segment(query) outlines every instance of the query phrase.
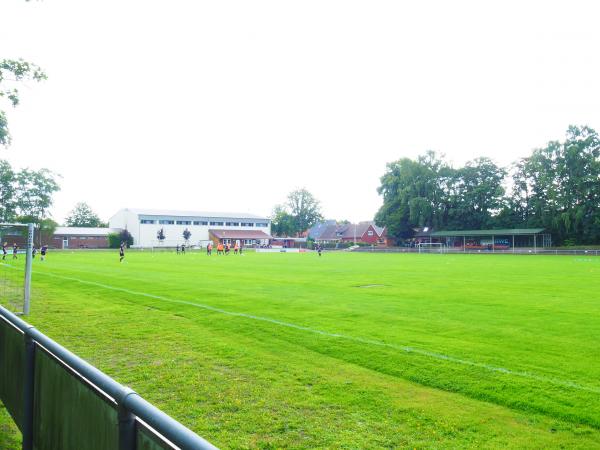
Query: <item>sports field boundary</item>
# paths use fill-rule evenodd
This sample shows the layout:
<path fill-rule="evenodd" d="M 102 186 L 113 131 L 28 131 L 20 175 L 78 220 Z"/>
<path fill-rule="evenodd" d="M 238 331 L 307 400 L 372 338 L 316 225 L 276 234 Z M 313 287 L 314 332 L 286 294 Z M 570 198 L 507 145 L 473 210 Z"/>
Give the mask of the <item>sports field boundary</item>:
<path fill-rule="evenodd" d="M 201 303 L 167 297 L 140 291 L 136 291 L 103 283 L 47 272 L 32 271 L 36 274 L 74 282 L 109 290 L 171 303 L 186 305 L 220 314 L 263 322 L 323 336 L 401 351 L 405 353 L 414 354 L 466 366 L 475 367 L 491 372 L 528 379 L 577 390 L 600 394 L 600 386 L 591 386 L 557 378 L 544 376 L 525 371 L 520 371 L 469 360 L 418 348 L 389 343 L 381 341 L 321 330 L 268 317 L 259 316 L 235 311 L 231 311 Z M 6 264 L 2 265 L 11 266 Z"/>

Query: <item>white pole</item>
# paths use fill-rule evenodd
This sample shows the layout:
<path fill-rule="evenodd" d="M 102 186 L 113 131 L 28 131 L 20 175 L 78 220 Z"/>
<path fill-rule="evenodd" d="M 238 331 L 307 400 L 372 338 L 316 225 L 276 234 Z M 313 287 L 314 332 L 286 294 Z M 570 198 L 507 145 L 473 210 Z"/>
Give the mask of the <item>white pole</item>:
<path fill-rule="evenodd" d="M 32 261 L 32 252 L 33 242 L 34 228 L 34 224 L 30 223 L 28 226 L 28 232 L 26 252 L 26 268 L 25 272 L 24 295 L 24 307 L 23 311 L 25 315 L 28 315 L 30 311 L 30 303 L 31 283 Z"/>

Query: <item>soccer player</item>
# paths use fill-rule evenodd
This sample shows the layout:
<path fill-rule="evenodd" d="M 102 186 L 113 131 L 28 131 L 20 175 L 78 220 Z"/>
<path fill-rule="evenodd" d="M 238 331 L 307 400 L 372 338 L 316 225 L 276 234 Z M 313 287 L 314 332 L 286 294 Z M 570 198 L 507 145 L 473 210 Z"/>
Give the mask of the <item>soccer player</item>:
<path fill-rule="evenodd" d="M 2 259 L 5 260 L 7 253 L 7 242 L 4 242 L 2 246 L 2 249 L 3 255 Z"/>
<path fill-rule="evenodd" d="M 181 253 L 184 254 L 185 254 L 185 245 L 183 244 L 181 244 Z"/>
<path fill-rule="evenodd" d="M 121 263 L 124 259 L 125 255 L 125 242 L 123 241 L 120 246 L 119 254 L 120 256 L 120 261 Z"/>
<path fill-rule="evenodd" d="M 219 244 L 217 246 L 217 255 L 222 255 L 223 253 L 223 245 L 220 241 Z"/>
<path fill-rule="evenodd" d="M 17 255 L 18 247 L 16 243 L 14 243 L 13 246 L 13 259 L 17 259 Z"/>
<path fill-rule="evenodd" d="M 225 247 L 225 255 L 229 255 L 230 249 L 230 245 L 228 242 Z"/>
<path fill-rule="evenodd" d="M 234 246 L 234 254 L 236 255 L 238 254 L 239 246 L 237 242 L 236 242 Z"/>
<path fill-rule="evenodd" d="M 34 259 L 37 253 L 37 249 L 34 244 L 32 248 L 32 259 Z"/>
<path fill-rule="evenodd" d="M 207 256 L 211 256 L 212 250 L 212 243 L 208 243 L 207 248 L 206 246 L 206 250 Z"/>
<path fill-rule="evenodd" d="M 41 254 L 41 261 L 44 261 L 45 259 L 46 254 L 48 247 L 47 245 L 43 245 L 41 248 L 40 252 Z"/>
<path fill-rule="evenodd" d="M 321 256 L 322 252 L 322 246 L 319 244 L 318 243 L 317 250 L 319 257 Z"/>
<path fill-rule="evenodd" d="M 180 248 L 178 243 L 176 246 L 176 253 L 179 254 L 180 252 Z"/>

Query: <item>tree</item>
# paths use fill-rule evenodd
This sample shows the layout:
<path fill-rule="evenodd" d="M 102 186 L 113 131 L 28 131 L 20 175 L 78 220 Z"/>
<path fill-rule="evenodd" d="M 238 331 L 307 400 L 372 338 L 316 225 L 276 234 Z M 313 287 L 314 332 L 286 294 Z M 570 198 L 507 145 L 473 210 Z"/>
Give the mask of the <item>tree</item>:
<path fill-rule="evenodd" d="M 11 222 L 14 218 L 16 213 L 15 194 L 15 182 L 16 176 L 10 164 L 6 161 L 0 159 L 0 222 Z"/>
<path fill-rule="evenodd" d="M 291 214 L 286 211 L 285 206 L 281 205 L 277 205 L 274 209 L 272 216 L 271 223 L 271 229 L 272 233 L 276 236 L 289 236 L 294 235 L 296 231 L 294 218 Z"/>
<path fill-rule="evenodd" d="M 507 173 L 505 169 L 498 166 L 489 158 L 478 158 L 472 161 L 467 162 L 465 166 L 456 170 L 453 178 L 454 184 L 453 194 L 451 200 L 447 225 L 454 229 L 485 229 L 493 226 L 493 216 L 498 214 L 503 206 L 504 194 L 503 182 Z"/>
<path fill-rule="evenodd" d="M 37 66 L 21 59 L 18 60 L 4 59 L 0 61 L 0 100 L 6 99 L 11 106 L 16 107 L 19 103 L 19 92 L 15 85 L 19 82 L 27 80 L 41 81 L 47 79 L 46 74 Z M 8 128 L 8 122 L 4 111 L 0 109 L 0 145 L 5 147 L 9 145 L 11 141 L 11 137 Z"/>
<path fill-rule="evenodd" d="M 163 228 L 162 228 L 158 230 L 157 235 L 157 240 L 158 240 L 160 244 L 162 244 L 166 237 Z"/>
<path fill-rule="evenodd" d="M 375 219 L 378 225 L 387 227 L 389 235 L 399 239 L 411 238 L 414 232 L 413 228 L 426 226 L 441 227 L 446 223 L 451 206 L 451 198 L 455 175 L 454 170 L 439 156 L 434 151 L 429 151 L 414 160 L 404 158 L 388 164 L 386 173 L 381 177 L 381 184 L 377 192 L 383 196 L 383 204 L 377 213 Z"/>
<path fill-rule="evenodd" d="M 288 204 L 289 212 L 294 219 L 294 231 L 297 233 L 303 232 L 319 221 L 323 219 L 320 210 L 320 205 L 318 201 L 308 190 L 303 188 L 292 192 L 288 195 Z"/>
<path fill-rule="evenodd" d="M 66 225 L 73 227 L 101 227 L 105 225 L 100 219 L 98 215 L 94 213 L 87 203 L 83 202 L 78 202 L 75 206 L 66 220 Z"/>
<path fill-rule="evenodd" d="M 192 234 L 187 228 L 183 231 L 183 237 L 185 241 L 187 247 L 188 244 L 189 246 L 189 240 Z"/>
<path fill-rule="evenodd" d="M 119 234 L 119 241 L 121 242 L 125 242 L 127 247 L 130 247 L 134 242 L 133 236 L 131 234 L 127 229 L 123 229 Z"/>
<path fill-rule="evenodd" d="M 31 217 L 36 223 L 47 217 L 48 211 L 53 202 L 53 194 L 61 189 L 55 179 L 55 174 L 47 169 L 41 169 L 38 171 L 28 169 L 24 169 L 16 174 L 16 208 L 18 215 Z"/>

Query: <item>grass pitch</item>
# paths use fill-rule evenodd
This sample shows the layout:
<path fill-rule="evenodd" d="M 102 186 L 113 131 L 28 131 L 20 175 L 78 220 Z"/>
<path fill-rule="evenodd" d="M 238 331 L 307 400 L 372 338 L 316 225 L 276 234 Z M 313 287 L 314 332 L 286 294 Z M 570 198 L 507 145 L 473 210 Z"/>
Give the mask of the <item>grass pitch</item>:
<path fill-rule="evenodd" d="M 508 447 L 519 448 L 600 448 L 600 258 L 540 256 L 326 253 L 320 258 L 315 254 L 254 254 L 206 257 L 202 252 L 189 254 L 129 252 L 123 265 L 118 263 L 118 253 L 98 252 L 52 253 L 44 263 L 34 263 L 32 315 L 27 319 L 44 332 L 222 448 L 281 448 L 285 447 L 388 448 Z M 0 425 L 0 444 L 15 445 L 6 418 Z"/>

